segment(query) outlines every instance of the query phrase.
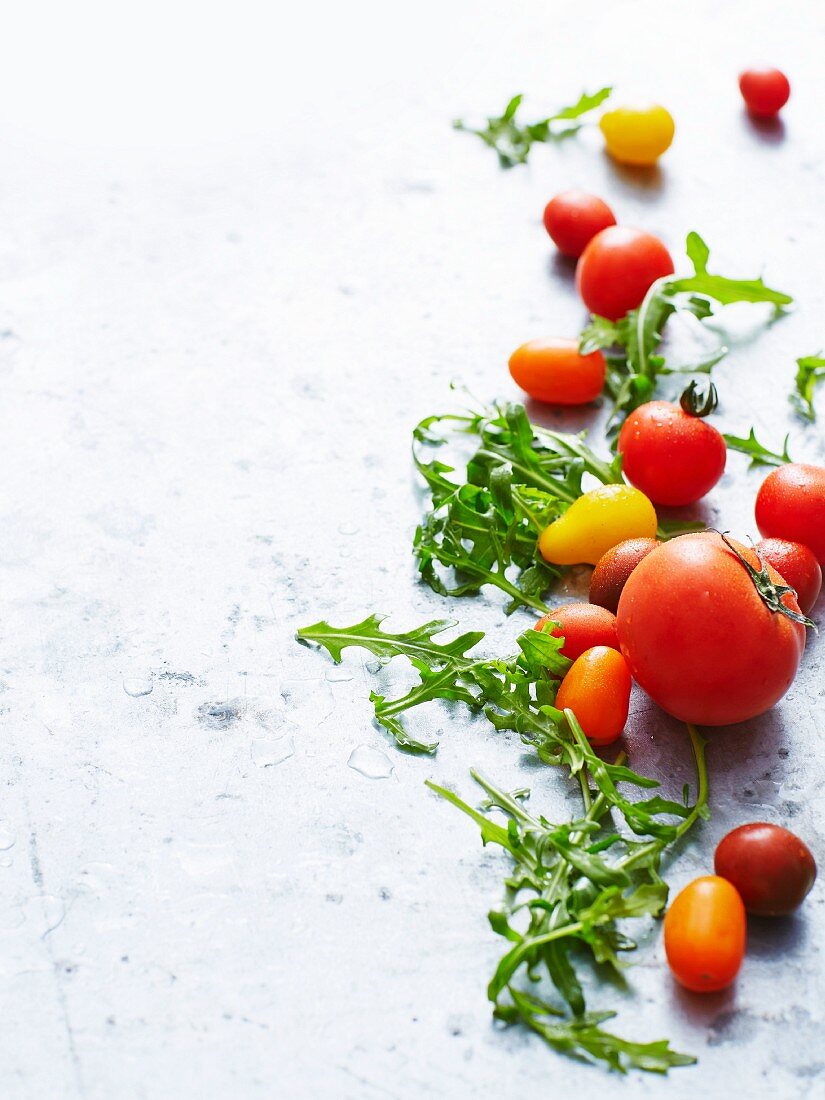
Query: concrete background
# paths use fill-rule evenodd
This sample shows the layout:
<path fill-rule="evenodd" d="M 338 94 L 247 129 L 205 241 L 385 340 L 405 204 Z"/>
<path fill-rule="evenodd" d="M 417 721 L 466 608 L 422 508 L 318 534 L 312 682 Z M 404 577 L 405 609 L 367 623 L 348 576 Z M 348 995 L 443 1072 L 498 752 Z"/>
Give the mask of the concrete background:
<path fill-rule="evenodd" d="M 422 720 L 443 738 L 435 760 L 402 757 L 370 723 L 370 673 L 356 654 L 341 669 L 293 644 L 294 629 L 323 617 L 346 625 L 377 609 L 399 627 L 448 613 L 489 632 L 489 652 L 507 652 L 529 615 L 504 620 L 497 597 L 447 605 L 416 583 L 409 541 L 421 506 L 408 455 L 409 429 L 420 416 L 455 405 L 447 384 L 457 378 L 482 397 L 517 396 L 504 366 L 514 346 L 541 333 L 576 334 L 584 318 L 567 267 L 556 260 L 538 220 L 547 197 L 574 184 L 603 193 L 623 220 L 661 233 L 677 255 L 689 228 L 703 232 L 719 271 L 767 277 L 797 297 L 799 310 L 751 343 L 745 333 L 717 374 L 726 429 L 756 428 L 775 444 L 790 429 L 795 457 L 823 459 L 821 429 L 803 429 L 787 405 L 796 357 L 824 346 L 821 213 L 825 189 L 821 4 L 715 3 L 459 3 L 300 5 L 285 17 L 256 4 L 26 5 L 6 20 L 0 82 L 0 297 L 2 692 L 0 871 L 0 1096 L 16 1098 L 459 1098 L 597 1091 L 605 1097 L 825 1096 L 821 887 L 796 919 L 751 925 L 751 951 L 734 990 L 698 1000 L 672 986 L 655 932 L 640 952 L 626 992 L 593 988 L 592 1006 L 619 1008 L 618 1031 L 643 1040 L 666 1036 L 701 1062 L 662 1081 L 636 1074 L 625 1080 L 563 1060 L 526 1033 L 492 1026 L 484 986 L 502 947 L 484 916 L 500 895 L 504 859 L 481 848 L 476 828 L 423 789 L 430 775 L 469 794 L 468 767 L 476 764 L 505 786 L 529 784 L 543 813 L 565 814 L 564 779 L 534 766 L 515 741 L 460 713 L 437 708 Z M 764 719 L 713 736 L 709 753 L 714 817 L 693 839 L 669 876 L 676 886 L 709 868 L 713 842 L 734 824 L 760 817 L 792 825 L 823 855 L 823 646 L 817 639 L 787 699 Z M 642 176 L 615 168 L 593 132 L 535 153 L 530 168 L 501 173 L 490 151 L 448 127 L 453 115 L 500 108 L 519 90 L 538 114 L 612 81 L 618 98 L 659 98 L 677 118 L 677 140 L 659 170 Z M 627 737 L 633 764 L 679 788 L 688 771 L 680 729 L 638 698 Z M 756 129 L 743 114 L 736 85 L 738 68 L 762 58 L 787 69 L 795 92 L 779 129 Z M 747 535 L 759 478 L 735 455 L 705 515 Z"/>

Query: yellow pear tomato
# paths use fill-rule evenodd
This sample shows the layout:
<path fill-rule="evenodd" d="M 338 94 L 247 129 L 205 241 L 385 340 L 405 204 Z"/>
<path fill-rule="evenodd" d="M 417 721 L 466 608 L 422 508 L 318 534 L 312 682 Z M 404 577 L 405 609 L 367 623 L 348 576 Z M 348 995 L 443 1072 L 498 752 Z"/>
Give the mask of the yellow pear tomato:
<path fill-rule="evenodd" d="M 605 139 L 607 150 L 613 158 L 621 163 L 639 166 L 652 166 L 671 145 L 675 130 L 674 120 L 668 111 L 659 104 L 642 107 L 623 107 L 604 113 L 599 124 Z"/>
<path fill-rule="evenodd" d="M 567 565 L 582 563 L 596 564 L 604 553 L 619 543 L 628 539 L 656 537 L 657 519 L 655 510 L 649 499 L 637 489 L 623 484 L 603 485 L 585 493 L 570 505 L 567 511 L 542 532 L 538 541 L 539 550 L 545 560 L 554 564 Z"/>

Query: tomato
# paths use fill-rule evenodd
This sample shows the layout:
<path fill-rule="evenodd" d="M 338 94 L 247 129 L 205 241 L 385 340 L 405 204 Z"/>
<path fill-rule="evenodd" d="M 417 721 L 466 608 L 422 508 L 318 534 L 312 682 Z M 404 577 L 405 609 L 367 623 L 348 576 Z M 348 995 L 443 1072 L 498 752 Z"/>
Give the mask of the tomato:
<path fill-rule="evenodd" d="M 675 131 L 674 120 L 668 111 L 659 104 L 641 107 L 623 107 L 605 113 L 600 120 L 600 128 L 604 136 L 608 154 L 621 163 L 638 166 L 652 166 L 671 145 Z"/>
<path fill-rule="evenodd" d="M 628 578 L 640 561 L 660 545 L 654 538 L 636 538 L 624 541 L 611 548 L 597 561 L 591 580 L 589 595 L 590 603 L 605 608 L 615 615 L 621 593 Z"/>
<path fill-rule="evenodd" d="M 761 535 L 765 537 L 776 537 L 799 542 L 809 547 L 821 565 L 825 565 L 825 468 L 812 465 L 792 463 L 773 470 L 767 477 L 758 491 L 755 508 L 756 522 Z"/>
<path fill-rule="evenodd" d="M 572 710 L 589 741 L 596 746 L 607 745 L 618 738 L 627 721 L 632 682 L 626 661 L 618 651 L 606 646 L 596 646 L 587 650 L 576 659 L 564 678 L 556 696 L 556 708 Z"/>
<path fill-rule="evenodd" d="M 571 504 L 567 510 L 541 533 L 538 542 L 539 551 L 546 560 L 554 564 L 567 565 L 581 563 L 595 564 L 606 551 L 621 541 L 636 537 L 653 537 L 657 529 L 657 517 L 651 502 L 635 488 L 622 484 L 603 485 L 585 493 Z"/>
<path fill-rule="evenodd" d="M 597 234 L 586 247 L 577 264 L 576 277 L 579 292 L 587 308 L 593 313 L 615 321 L 640 305 L 650 287 L 656 280 L 674 273 L 673 259 L 660 239 L 646 232 L 621 226 L 612 226 Z"/>
<path fill-rule="evenodd" d="M 536 630 L 542 631 L 549 622 L 559 624 L 550 632 L 553 637 L 564 637 L 564 645 L 560 651 L 563 656 L 575 661 L 583 652 L 596 646 L 604 646 L 619 650 L 615 615 L 603 608 L 584 603 L 574 603 L 561 606 L 542 617 L 535 625 Z"/>
<path fill-rule="evenodd" d="M 708 493 L 719 481 L 725 469 L 727 450 L 723 436 L 702 418 L 671 402 L 654 400 L 634 410 L 626 419 L 619 434 L 618 449 L 623 457 L 622 469 L 628 480 L 647 495 L 655 504 L 677 506 L 692 504 Z"/>
<path fill-rule="evenodd" d="M 606 375 L 606 364 L 602 352 L 598 350 L 584 356 L 579 354 L 577 340 L 551 338 L 534 340 L 520 346 L 510 357 L 509 368 L 514 381 L 533 398 L 539 401 L 560 405 L 579 405 L 593 401 L 602 391 Z"/>
<path fill-rule="evenodd" d="M 812 551 L 805 545 L 785 539 L 769 538 L 759 542 L 755 547 L 770 565 L 784 578 L 785 582 L 795 590 L 801 611 L 807 614 L 816 602 L 822 586 L 822 570 Z"/>
<path fill-rule="evenodd" d="M 560 193 L 552 198 L 545 207 L 543 219 L 547 232 L 562 254 L 572 257 L 579 257 L 587 244 L 600 231 L 617 223 L 615 217 L 609 206 L 600 198 L 582 191 L 571 190 Z"/>
<path fill-rule="evenodd" d="M 716 874 L 727 880 L 737 889 L 748 912 L 760 915 L 785 915 L 798 908 L 812 888 L 816 877 L 816 865 L 813 855 L 803 841 L 788 830 L 774 824 L 759 822 L 740 826 L 726 835 L 716 848 L 714 863 Z"/>
<path fill-rule="evenodd" d="M 664 920 L 664 945 L 670 969 L 680 984 L 695 992 L 714 992 L 725 988 L 734 981 L 743 961 L 746 943 L 746 917 L 743 901 L 732 884 L 720 876 L 703 876 L 688 884 L 676 897 L 667 910 Z"/>
<path fill-rule="evenodd" d="M 785 694 L 795 676 L 805 645 L 805 628 L 782 613 L 769 611 L 742 561 L 717 532 L 702 532 L 672 539 L 644 558 L 631 574 L 619 600 L 617 623 L 620 645 L 635 680 L 667 712 L 684 721 L 714 726 L 744 721 L 768 710 Z M 734 547 L 755 570 L 760 568 L 755 552 L 733 542 Z M 791 593 L 782 596 L 782 604 L 795 613 L 800 609 Z M 782 584 L 782 578 L 768 565 L 770 582 Z"/>
<path fill-rule="evenodd" d="M 790 85 L 788 79 L 780 70 L 766 67 L 746 70 L 739 75 L 739 87 L 749 112 L 757 117 L 771 117 L 777 114 L 790 98 Z"/>

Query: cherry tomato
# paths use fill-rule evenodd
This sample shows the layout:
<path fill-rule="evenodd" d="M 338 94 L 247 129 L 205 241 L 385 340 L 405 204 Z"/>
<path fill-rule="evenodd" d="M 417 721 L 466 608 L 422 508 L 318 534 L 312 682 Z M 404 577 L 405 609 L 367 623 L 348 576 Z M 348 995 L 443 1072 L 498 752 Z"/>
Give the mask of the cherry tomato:
<path fill-rule="evenodd" d="M 602 352 L 598 350 L 584 356 L 579 354 L 577 340 L 551 338 L 533 340 L 519 347 L 510 357 L 509 368 L 514 381 L 533 398 L 539 401 L 560 405 L 579 405 L 593 401 L 602 391 L 606 375 L 606 364 Z"/>
<path fill-rule="evenodd" d="M 822 586 L 822 570 L 812 551 L 805 545 L 785 539 L 769 538 L 759 542 L 755 547 L 770 565 L 784 578 L 785 582 L 795 590 L 801 611 L 807 614 L 816 602 Z"/>
<path fill-rule="evenodd" d="M 623 456 L 623 472 L 630 482 L 645 493 L 655 504 L 677 506 L 692 504 L 708 493 L 719 481 L 725 469 L 727 450 L 723 436 L 702 418 L 687 412 L 680 406 L 666 401 L 652 401 L 634 410 L 626 419 L 619 434 L 618 449 Z"/>
<path fill-rule="evenodd" d="M 615 217 L 609 206 L 600 198 L 582 191 L 570 190 L 555 195 L 545 207 L 543 219 L 546 230 L 561 253 L 571 257 L 579 257 L 587 244 L 600 231 L 617 223 Z"/>
<path fill-rule="evenodd" d="M 615 321 L 639 306 L 653 283 L 660 278 L 674 274 L 673 260 L 661 240 L 646 232 L 621 226 L 612 226 L 598 233 L 586 247 L 577 264 L 576 277 L 579 292 L 587 308 L 593 313 Z"/>
<path fill-rule="evenodd" d="M 607 150 L 612 157 L 621 163 L 638 166 L 652 166 L 671 145 L 675 131 L 674 120 L 668 111 L 659 104 L 641 107 L 623 107 L 604 113 L 599 124 L 605 139 Z"/>
<path fill-rule="evenodd" d="M 655 538 L 636 538 L 624 541 L 611 548 L 597 561 L 591 580 L 589 595 L 590 603 L 605 608 L 615 615 L 623 588 L 631 573 L 643 558 L 660 545 Z"/>
<path fill-rule="evenodd" d="M 788 79 L 780 70 L 766 67 L 746 70 L 740 74 L 739 81 L 740 90 L 750 114 L 760 117 L 771 117 L 777 114 L 788 101 L 791 89 Z"/>
<path fill-rule="evenodd" d="M 606 646 L 596 646 L 587 650 L 576 659 L 562 681 L 556 697 L 556 707 L 561 710 L 571 708 L 589 741 L 596 746 L 607 745 L 618 738 L 627 721 L 632 682 L 626 661 L 618 651 Z"/>
<path fill-rule="evenodd" d="M 780 612 L 772 612 L 760 596 L 739 554 L 757 571 L 760 565 L 754 552 L 734 542 L 732 550 L 717 532 L 702 532 L 672 539 L 644 558 L 631 574 L 619 600 L 617 623 L 620 645 L 634 678 L 665 711 L 685 721 L 714 726 L 744 721 L 768 710 L 785 694 L 795 676 L 805 645 L 805 627 Z M 792 594 L 783 595 L 782 604 L 798 614 L 800 608 Z M 768 565 L 770 581 L 781 584 L 783 579 Z"/>
<path fill-rule="evenodd" d="M 571 504 L 567 511 L 551 523 L 541 534 L 538 541 L 539 551 L 546 560 L 554 564 L 567 565 L 581 563 L 595 564 L 608 549 L 620 542 L 632 537 L 653 537 L 657 529 L 657 516 L 651 503 L 638 489 L 622 484 L 609 484 L 585 493 Z"/>
<path fill-rule="evenodd" d="M 716 874 L 727 880 L 737 889 L 748 912 L 760 915 L 785 915 L 797 909 L 813 887 L 817 869 L 813 855 L 803 841 L 788 830 L 774 824 L 759 822 L 741 826 L 728 833 L 716 848 L 714 863 Z"/>
<path fill-rule="evenodd" d="M 734 981 L 743 961 L 746 943 L 746 916 L 743 901 L 732 884 L 720 876 L 704 876 L 693 881 L 680 892 L 669 907 L 664 918 L 664 945 L 670 969 L 680 984 L 695 992 L 714 992 L 725 988 Z"/>
<path fill-rule="evenodd" d="M 561 606 L 542 617 L 535 625 L 536 630 L 542 631 L 548 622 L 559 624 L 550 632 L 553 637 L 564 637 L 564 645 L 560 651 L 562 655 L 574 661 L 587 650 L 597 646 L 606 646 L 615 650 L 619 649 L 615 615 L 601 607 L 585 603 L 574 603 Z"/>
<path fill-rule="evenodd" d="M 767 477 L 758 491 L 755 508 L 756 522 L 761 535 L 786 539 L 801 543 L 809 547 L 821 565 L 825 565 L 825 468 L 812 465 L 792 463 L 773 470 Z"/>

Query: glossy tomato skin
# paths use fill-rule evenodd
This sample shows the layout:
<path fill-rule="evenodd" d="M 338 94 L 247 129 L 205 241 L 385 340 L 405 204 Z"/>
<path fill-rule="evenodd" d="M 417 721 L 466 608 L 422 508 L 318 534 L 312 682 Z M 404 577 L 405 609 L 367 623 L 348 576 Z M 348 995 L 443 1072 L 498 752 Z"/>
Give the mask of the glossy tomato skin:
<path fill-rule="evenodd" d="M 657 519 L 654 507 L 643 493 L 631 486 L 624 484 L 607 484 L 586 492 L 572 503 L 566 512 L 551 523 L 539 536 L 538 547 L 544 559 L 554 564 L 567 565 L 581 563 L 595 564 L 608 549 L 629 538 L 654 536 L 657 529 Z"/>
<path fill-rule="evenodd" d="M 627 721 L 632 682 L 626 661 L 618 650 L 605 646 L 597 646 L 587 650 L 576 659 L 562 681 L 557 694 L 555 705 L 560 710 L 571 709 L 591 744 L 598 746 L 610 744 L 619 737 Z"/>
<path fill-rule="evenodd" d="M 564 656 L 574 661 L 587 650 L 597 646 L 605 646 L 618 651 L 619 647 L 615 615 L 603 608 L 584 603 L 573 603 L 558 607 L 538 620 L 534 629 L 542 631 L 547 623 L 552 622 L 559 624 L 550 632 L 553 637 L 562 637 L 566 640 L 560 652 Z"/>
<path fill-rule="evenodd" d="M 689 414 L 678 405 L 665 401 L 652 401 L 634 410 L 626 419 L 619 434 L 618 449 L 623 457 L 623 471 L 628 480 L 647 495 L 654 504 L 676 506 L 692 504 L 707 494 L 719 481 L 725 469 L 727 450 L 723 436 L 704 419 Z"/>
<path fill-rule="evenodd" d="M 586 307 L 593 313 L 615 321 L 640 305 L 651 285 L 658 279 L 673 274 L 674 268 L 672 258 L 661 240 L 649 233 L 622 226 L 613 226 L 602 231 L 591 240 L 580 257 L 576 271 L 577 287 Z"/>
<path fill-rule="evenodd" d="M 629 576 L 641 560 L 661 544 L 655 538 L 633 538 L 619 543 L 607 551 L 596 564 L 591 580 L 589 595 L 590 603 L 606 609 L 615 615 L 621 594 Z"/>
<path fill-rule="evenodd" d="M 774 824 L 758 822 L 740 826 L 726 835 L 716 848 L 714 863 L 716 874 L 729 881 L 738 891 L 748 912 L 768 916 L 789 914 L 799 907 L 814 885 L 817 869 L 813 855 L 803 841 L 788 830 Z"/>
<path fill-rule="evenodd" d="M 620 163 L 645 167 L 653 166 L 658 159 L 671 145 L 675 131 L 674 119 L 662 105 L 652 104 L 648 106 L 632 107 L 622 107 L 605 113 L 600 120 L 599 125 L 605 139 L 608 153 Z"/>
<path fill-rule="evenodd" d="M 785 539 L 771 538 L 762 540 L 755 546 L 765 559 L 784 579 L 796 592 L 798 603 L 802 612 L 806 615 L 816 602 L 822 587 L 822 570 L 812 551 L 805 545 Z"/>
<path fill-rule="evenodd" d="M 760 117 L 771 117 L 776 115 L 787 102 L 790 96 L 790 83 L 784 73 L 774 68 L 753 68 L 741 73 L 739 79 L 740 90 L 750 114 Z"/>
<path fill-rule="evenodd" d="M 701 877 L 688 884 L 676 897 L 667 910 L 664 920 L 664 944 L 668 963 L 675 978 L 686 988 L 695 992 L 713 992 L 726 988 L 735 980 L 743 961 L 746 943 L 746 915 L 742 900 L 733 885 L 725 879 L 715 875 Z"/>
<path fill-rule="evenodd" d="M 756 522 L 761 535 L 770 538 L 781 538 L 799 542 L 809 547 L 821 565 L 825 565 L 825 468 L 807 464 L 791 463 L 775 469 L 768 475 L 758 491 L 755 508 Z"/>
<path fill-rule="evenodd" d="M 600 231 L 617 223 L 615 217 L 609 206 L 600 197 L 578 190 L 569 190 L 556 195 L 546 205 L 543 216 L 544 225 L 549 235 L 561 253 L 570 257 L 578 258 L 591 239 Z"/>
<path fill-rule="evenodd" d="M 716 532 L 706 532 L 675 537 L 645 557 L 631 574 L 619 599 L 617 621 L 620 646 L 636 682 L 666 711 L 677 718 L 701 725 L 719 726 L 747 720 L 768 710 L 784 695 L 793 680 L 805 647 L 805 627 L 782 614 L 771 612 L 760 597 L 744 565 Z M 757 556 L 751 549 L 734 544 L 755 569 L 759 568 Z M 785 595 L 782 602 L 794 612 L 800 609 L 791 593 Z M 768 574 L 775 584 L 783 581 L 769 565 Z"/>
<path fill-rule="evenodd" d="M 509 370 L 514 381 L 535 400 L 556 405 L 571 406 L 589 403 L 599 396 L 604 386 L 606 374 L 606 363 L 602 352 L 597 350 L 587 355 L 579 355 L 578 341 L 562 338 L 535 339 L 522 345 L 514 351 L 509 360 Z"/>

